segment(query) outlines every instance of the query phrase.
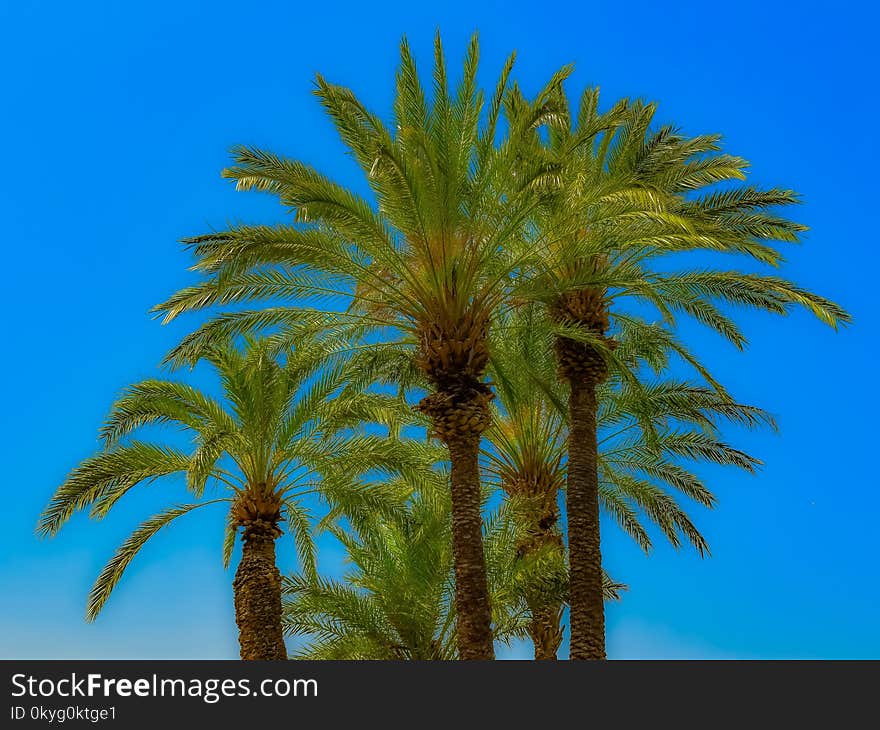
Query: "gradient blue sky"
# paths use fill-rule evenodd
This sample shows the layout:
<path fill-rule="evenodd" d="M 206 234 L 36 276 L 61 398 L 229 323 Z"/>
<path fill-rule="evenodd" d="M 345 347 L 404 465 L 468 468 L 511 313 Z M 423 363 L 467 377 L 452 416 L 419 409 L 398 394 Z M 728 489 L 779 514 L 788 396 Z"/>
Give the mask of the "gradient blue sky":
<path fill-rule="evenodd" d="M 229 574 L 221 568 L 222 511 L 195 514 L 158 536 L 132 567 L 96 624 L 83 623 L 85 596 L 93 579 L 128 531 L 157 507 L 185 498 L 178 485 L 157 485 L 127 497 L 103 524 L 77 518 L 54 541 L 39 541 L 32 533 L 39 511 L 69 468 L 96 448 L 96 429 L 116 393 L 129 382 L 155 373 L 154 365 L 195 320 L 162 327 L 146 314 L 150 306 L 192 279 L 177 239 L 235 220 L 279 221 L 281 212 L 271 199 L 235 193 L 219 176 L 231 144 L 253 143 L 310 161 L 347 184 L 362 184 L 310 93 L 314 72 L 351 86 L 379 112 L 388 110 L 399 37 L 405 32 L 426 66 L 435 27 L 441 27 L 451 61 L 458 58 L 471 31 L 481 31 L 484 80 L 492 80 L 510 49 L 519 51 L 518 76 L 528 92 L 565 61 L 578 64 L 570 89 L 598 82 L 606 100 L 640 95 L 661 101 L 659 119 L 676 121 L 691 133 L 722 132 L 729 151 L 751 159 L 756 182 L 797 188 L 806 199 L 797 216 L 812 228 L 803 247 L 791 249 L 785 274 L 847 305 L 857 319 L 854 328 L 837 335 L 800 312 L 785 320 L 750 315 L 743 318 L 752 346 L 744 357 L 697 328 L 688 331 L 690 342 L 738 396 L 778 414 L 782 434 L 730 434 L 767 463 L 760 476 L 751 478 L 719 469 L 704 471 L 721 500 L 716 511 L 695 513 L 715 552 L 708 560 L 661 546 L 648 560 L 609 524 L 603 547 L 608 569 L 632 589 L 607 611 L 610 657 L 880 657 L 880 591 L 876 531 L 880 492 L 871 453 L 878 402 L 876 356 L 878 321 L 875 226 L 877 149 L 872 125 L 877 116 L 875 37 L 878 12 L 866 3 L 840 4 L 833 13 L 778 3 L 432 3 L 357 3 L 227 2 L 71 3 L 30 1 L 0 3 L 1 133 L 7 172 L 0 177 L 7 301 L 0 379 L 5 389 L 0 428 L 5 466 L 0 562 L 0 657 L 236 657 Z M 335 571 L 340 554 L 327 544 L 321 562 Z M 513 647 L 502 655 L 527 656 L 527 647 Z"/>

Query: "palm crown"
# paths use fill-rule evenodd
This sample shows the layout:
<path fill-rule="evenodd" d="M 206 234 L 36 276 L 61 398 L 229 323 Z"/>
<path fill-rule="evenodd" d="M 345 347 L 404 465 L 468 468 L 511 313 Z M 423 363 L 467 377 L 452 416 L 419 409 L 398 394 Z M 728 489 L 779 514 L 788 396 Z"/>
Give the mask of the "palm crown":
<path fill-rule="evenodd" d="M 545 302 L 553 313 L 563 333 L 601 351 L 605 360 L 613 360 L 613 347 L 606 347 L 603 336 L 611 329 L 633 328 L 644 323 L 625 308 L 628 302 L 656 307 L 669 325 L 680 312 L 706 324 L 741 348 L 747 341 L 735 323 L 719 308 L 719 304 L 745 305 L 781 314 L 799 304 L 830 325 L 849 322 L 849 315 L 835 303 L 775 276 L 711 269 L 671 271 L 664 262 L 671 254 L 697 250 L 739 254 L 776 267 L 783 259 L 773 242 L 796 242 L 806 227 L 780 216 L 774 209 L 798 202 L 792 190 L 758 188 L 744 183 L 748 162 L 721 152 L 719 135 L 685 137 L 671 125 L 652 128 L 656 105 L 622 100 L 605 112 L 600 112 L 598 88 L 584 91 L 576 114 L 572 114 L 559 84 L 551 95 L 553 113 L 546 116 L 546 136 L 520 137 L 521 154 L 530 161 L 530 167 L 555 171 L 544 176 L 541 211 L 533 216 L 533 231 L 523 239 L 525 247 L 537 238 L 543 245 L 542 255 L 528 271 L 530 282 L 520 284 L 516 294 Z M 530 116 L 532 107 L 515 88 L 506 98 L 509 117 Z"/>
<path fill-rule="evenodd" d="M 400 408 L 398 402 L 380 395 L 347 392 L 344 398 L 329 397 L 345 384 L 344 367 L 328 360 L 327 343 L 305 342 L 282 358 L 276 357 L 269 341 L 248 341 L 243 350 L 231 344 L 204 354 L 222 382 L 223 398 L 219 400 L 185 383 L 153 378 L 130 387 L 115 403 L 101 431 L 105 448 L 75 469 L 57 491 L 41 517 L 39 528 L 43 534 L 55 534 L 77 510 L 89 509 L 91 516 L 102 519 L 129 489 L 165 476 L 183 475 L 196 503 L 174 506 L 149 519 L 128 538 L 101 573 L 89 597 L 87 617 L 94 619 L 140 548 L 165 525 L 192 510 L 219 503 L 227 504 L 228 514 L 223 561 L 228 565 L 239 528 L 245 543 L 273 542 L 287 522 L 305 575 L 315 574 L 309 495 L 318 494 L 334 505 L 346 505 L 350 513 L 383 509 L 382 494 L 360 476 L 377 470 L 400 474 L 421 464 L 423 447 L 417 443 L 373 437 L 355 428 L 365 420 L 389 421 Z M 173 425 L 191 437 L 191 448 L 185 449 L 168 442 L 151 443 L 132 438 L 139 429 L 155 425 Z"/>
<path fill-rule="evenodd" d="M 449 659 L 455 657 L 454 623 L 451 619 L 452 596 L 449 504 L 445 474 L 437 471 L 432 478 L 420 481 L 418 492 L 402 499 L 399 510 L 383 514 L 376 512 L 358 523 L 358 528 L 346 529 L 335 523 L 329 529 L 344 547 L 350 567 L 343 581 L 304 575 L 290 576 L 285 583 L 285 629 L 290 635 L 307 638 L 307 644 L 295 654 L 300 658 L 349 659 Z"/>

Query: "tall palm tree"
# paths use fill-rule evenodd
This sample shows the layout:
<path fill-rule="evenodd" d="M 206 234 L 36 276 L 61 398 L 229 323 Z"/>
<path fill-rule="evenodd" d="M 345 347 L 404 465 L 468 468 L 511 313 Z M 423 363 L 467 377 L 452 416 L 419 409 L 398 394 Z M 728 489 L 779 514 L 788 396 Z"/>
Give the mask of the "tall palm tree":
<path fill-rule="evenodd" d="M 305 640 L 293 656 L 304 659 L 450 660 L 458 658 L 454 601 L 453 558 L 450 544 L 451 508 L 447 471 L 437 471 L 431 479 L 420 479 L 418 488 L 406 497 L 406 489 L 394 488 L 401 496 L 400 509 L 366 516 L 352 530 L 333 525 L 329 528 L 344 547 L 350 568 L 341 581 L 313 575 L 295 575 L 284 578 L 284 623 L 286 635 Z M 492 601 L 496 641 L 506 642 L 524 635 L 530 617 L 522 599 L 524 578 L 520 562 L 514 559 L 515 530 L 510 519 L 500 512 L 487 521 L 484 532 L 487 560 L 488 583 Z M 608 580 L 605 587 L 607 598 L 616 598 L 621 587 Z"/>
<path fill-rule="evenodd" d="M 455 90 L 450 90 L 439 34 L 435 43 L 432 99 L 427 98 L 407 43 L 403 41 L 391 130 L 349 90 L 317 78 L 317 95 L 367 179 L 376 204 L 335 183 L 306 164 L 248 147 L 235 150 L 236 165 L 223 173 L 241 189 L 273 193 L 296 214 L 296 226 L 243 226 L 190 240 L 198 260 L 197 267 L 209 275 L 206 281 L 179 293 L 157 308 L 170 319 L 184 311 L 233 302 L 284 299 L 284 306 L 220 316 L 210 331 L 314 322 L 329 327 L 380 331 L 408 340 L 415 348 L 415 361 L 431 388 L 418 407 L 430 418 L 432 433 L 448 447 L 451 470 L 452 529 L 459 653 L 464 660 L 493 658 L 491 615 L 482 542 L 478 458 L 481 435 L 489 425 L 491 390 L 485 379 L 492 318 L 505 299 L 511 265 L 504 245 L 522 230 L 537 201 L 533 186 L 544 172 L 526 168 L 511 140 L 542 120 L 545 92 L 509 129 L 505 141 L 498 143 L 498 123 L 513 61 L 511 56 L 486 107 L 477 83 L 478 45 L 474 36 L 466 52 L 462 77 Z M 340 294 L 350 305 L 343 311 L 326 313 L 319 307 Z M 517 184 L 509 183 L 515 166 Z"/>
<path fill-rule="evenodd" d="M 773 208 L 796 203 L 797 196 L 789 190 L 764 190 L 744 184 L 746 160 L 720 153 L 718 136 L 684 137 L 669 125 L 652 129 L 655 105 L 622 101 L 600 113 L 598 89 L 587 89 L 575 114 L 570 113 L 563 91 L 555 85 L 554 114 L 547 117 L 546 135 L 536 131 L 521 149 L 523 159 L 555 169 L 556 176 L 544 178 L 543 205 L 524 247 L 544 250 L 543 265 L 526 271 L 531 283 L 518 289 L 518 295 L 545 303 L 557 326 L 556 353 L 559 375 L 568 387 L 568 463 L 566 499 L 571 587 L 572 659 L 604 659 L 604 610 L 601 597 L 600 500 L 598 425 L 599 389 L 612 367 L 625 371 L 614 352 L 619 331 L 656 343 L 659 337 L 689 363 L 698 364 L 669 329 L 661 330 L 638 315 L 653 306 L 673 329 L 676 314 L 683 313 L 712 328 L 741 349 L 747 340 L 720 305 L 742 305 L 780 314 L 799 304 L 833 327 L 850 319 L 838 305 L 773 275 L 714 269 L 669 270 L 668 255 L 691 251 L 713 251 L 743 255 L 776 267 L 782 259 L 774 243 L 796 241 L 804 227 L 778 215 Z M 531 106 L 515 88 L 507 97 L 507 112 L 515 127 L 521 116 L 531 116 Z"/>
<path fill-rule="evenodd" d="M 552 327 L 541 310 L 533 305 L 521 306 L 494 345 L 490 373 L 496 383 L 498 411 L 486 435 L 485 464 L 489 483 L 496 484 L 506 495 L 518 527 L 516 555 L 527 567 L 524 593 L 529 612 L 528 632 L 534 646 L 536 659 L 554 660 L 563 638 L 562 617 L 564 602 L 557 591 L 545 590 L 548 579 L 553 580 L 565 563 L 558 500 L 565 483 L 568 423 L 563 389 L 554 376 Z M 725 422 L 753 427 L 763 424 L 774 426 L 772 419 L 758 408 L 742 405 L 706 386 L 667 379 L 657 380 L 633 389 L 618 378 L 609 379 L 598 388 L 599 411 L 597 416 L 599 491 L 599 506 L 648 553 L 652 543 L 642 518 L 657 526 L 675 548 L 686 540 L 702 555 L 709 551 L 706 542 L 673 495 L 676 491 L 704 506 L 712 507 L 716 499 L 684 462 L 708 461 L 753 471 L 759 461 L 719 440 L 718 426 Z M 618 349 L 618 358 L 634 367 L 643 355 L 625 340 Z"/>
<path fill-rule="evenodd" d="M 101 520 L 130 489 L 163 477 L 182 474 L 196 502 L 171 507 L 146 521 L 125 541 L 100 574 L 88 598 L 87 619 L 94 620 L 133 559 L 152 536 L 174 520 L 201 507 L 222 504 L 228 509 L 223 560 L 228 567 L 237 535 L 241 535 L 242 554 L 233 582 L 235 613 L 242 659 L 286 659 L 281 623 L 281 577 L 277 568 L 275 543 L 287 522 L 305 575 L 315 575 L 309 495 L 320 493 L 334 502 L 369 511 L 381 507 L 382 495 L 360 483 L 357 475 L 385 466 L 397 473 L 414 459 L 401 442 L 375 438 L 351 430 L 366 417 L 380 418 L 395 405 L 382 396 L 365 394 L 338 399 L 328 397 L 344 384 L 343 369 L 328 365 L 325 344 L 308 342 L 278 359 L 267 340 L 248 341 L 244 350 L 230 344 L 203 354 L 223 385 L 223 399 L 216 399 L 186 383 L 160 379 L 149 379 L 130 387 L 116 402 L 101 431 L 104 449 L 78 466 L 61 485 L 42 514 L 38 529 L 44 535 L 55 535 L 75 512 L 88 509 L 91 516 Z M 151 443 L 132 438 L 141 427 L 172 425 L 192 437 L 192 449 L 179 449 L 173 440 Z"/>

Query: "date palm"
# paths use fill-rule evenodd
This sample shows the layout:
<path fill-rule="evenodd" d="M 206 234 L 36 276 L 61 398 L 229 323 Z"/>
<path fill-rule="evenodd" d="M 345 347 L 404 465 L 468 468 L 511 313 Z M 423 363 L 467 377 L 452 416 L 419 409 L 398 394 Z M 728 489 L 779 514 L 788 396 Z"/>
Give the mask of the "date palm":
<path fill-rule="evenodd" d="M 304 638 L 308 641 L 293 656 L 308 659 L 452 659 L 456 656 L 452 603 L 452 556 L 450 546 L 449 496 L 444 474 L 438 472 L 433 479 L 423 481 L 421 490 L 410 499 L 402 497 L 401 510 L 392 517 L 378 514 L 359 522 L 356 529 L 345 529 L 334 523 L 328 528 L 344 547 L 349 568 L 342 581 L 305 574 L 285 578 L 284 625 L 288 636 Z"/>
<path fill-rule="evenodd" d="M 742 405 L 709 387 L 671 379 L 653 380 L 631 388 L 627 380 L 611 377 L 598 388 L 599 409 L 597 418 L 599 490 L 599 506 L 648 553 L 653 545 L 643 521 L 652 522 L 675 548 L 687 541 L 702 555 L 708 552 L 708 544 L 675 498 L 676 491 L 706 507 L 713 507 L 715 498 L 685 462 L 709 461 L 753 471 L 758 461 L 721 441 L 716 427 L 725 422 L 753 427 L 774 422 L 767 414 L 756 408 Z M 564 605 L 558 591 L 546 590 L 547 580 L 559 582 L 558 573 L 565 565 L 558 500 L 565 483 L 568 426 L 563 387 L 554 377 L 553 332 L 547 317 L 533 305 L 525 305 L 508 321 L 504 336 L 497 339 L 489 369 L 498 391 L 498 411 L 488 432 L 484 459 L 489 481 L 504 491 L 518 527 L 516 558 L 529 565 L 523 591 L 529 611 L 528 633 L 534 645 L 536 659 L 554 660 L 563 638 L 562 617 Z M 634 369 L 645 356 L 624 339 L 617 349 L 617 359 Z"/>
<path fill-rule="evenodd" d="M 712 268 L 673 270 L 669 264 L 682 252 L 711 251 L 742 255 L 774 267 L 782 260 L 775 243 L 797 241 L 804 228 L 774 211 L 798 200 L 790 190 L 763 190 L 744 183 L 746 160 L 720 153 L 719 138 L 713 135 L 687 138 L 668 125 L 652 129 L 655 105 L 622 101 L 600 113 L 598 89 L 585 91 L 576 113 L 571 113 L 560 89 L 544 135 L 535 132 L 522 147 L 522 158 L 554 167 L 556 175 L 545 188 L 541 213 L 534 218 L 532 236 L 538 243 L 525 243 L 527 249 L 539 245 L 545 253 L 542 269 L 529 269 L 530 284 L 519 288 L 520 296 L 542 302 L 557 324 L 556 353 L 558 372 L 568 389 L 568 464 L 566 497 L 571 581 L 572 659 L 603 659 L 605 654 L 599 521 L 600 492 L 598 428 L 599 390 L 612 367 L 625 372 L 614 351 L 622 329 L 627 336 L 655 341 L 660 337 L 685 360 L 698 366 L 692 355 L 674 337 L 675 315 L 685 314 L 712 328 L 741 349 L 747 341 L 724 307 L 737 304 L 782 315 L 799 304 L 833 327 L 850 320 L 846 312 L 834 303 L 775 276 Z M 507 96 L 507 111 L 513 123 L 532 108 L 516 89 Z M 662 331 L 637 314 L 647 307 L 659 312 L 670 329 Z"/>
<path fill-rule="evenodd" d="M 75 512 L 87 509 L 92 517 L 101 520 L 130 489 L 164 477 L 182 474 L 195 502 L 171 507 L 146 521 L 125 541 L 98 577 L 88 599 L 87 619 L 95 619 L 132 560 L 159 530 L 183 515 L 210 505 L 224 505 L 227 513 L 223 560 L 228 566 L 237 535 L 242 542 L 242 554 L 233 582 L 235 613 L 242 659 L 286 659 L 281 624 L 281 578 L 276 563 L 276 540 L 285 530 L 293 537 L 304 575 L 315 574 L 309 495 L 319 493 L 335 503 L 348 503 L 348 510 L 373 510 L 381 503 L 381 494 L 361 484 L 357 475 L 385 466 L 398 471 L 413 460 L 401 444 L 351 431 L 363 418 L 382 418 L 395 404 L 380 396 L 363 394 L 342 399 L 329 398 L 345 382 L 342 369 L 328 365 L 325 345 L 309 342 L 279 358 L 266 340 L 247 342 L 244 350 L 230 344 L 204 354 L 222 383 L 223 397 L 219 400 L 186 383 L 161 379 L 146 380 L 128 388 L 116 402 L 100 432 L 105 448 L 72 471 L 53 497 L 40 518 L 39 532 L 54 536 Z M 152 443 L 134 438 L 141 428 L 155 426 L 173 426 L 191 437 L 190 449 L 178 448 L 174 439 Z"/>
<path fill-rule="evenodd" d="M 505 300 L 511 264 L 504 245 L 520 232 L 536 204 L 535 184 L 543 174 L 540 168 L 528 169 L 511 140 L 541 121 L 549 88 L 509 129 L 504 141 L 498 142 L 498 124 L 513 59 L 506 63 L 495 91 L 486 105 L 476 81 L 478 48 L 475 36 L 467 49 L 462 77 L 455 90 L 449 88 L 445 59 L 438 34 L 433 69 L 433 94 L 428 98 L 405 40 L 402 45 L 391 130 L 350 91 L 318 77 L 316 94 L 365 175 L 376 204 L 335 183 L 306 164 L 248 147 L 235 150 L 236 165 L 223 173 L 241 189 L 273 193 L 296 214 L 295 226 L 243 226 L 189 240 L 207 280 L 176 295 L 157 308 L 170 319 L 185 311 L 214 305 L 259 300 L 284 303 L 277 307 L 222 315 L 198 335 L 314 322 L 318 327 L 383 332 L 385 337 L 399 337 L 413 345 L 414 361 L 431 388 L 418 407 L 430 418 L 432 433 L 448 447 L 451 470 L 452 536 L 459 656 L 464 659 L 493 658 L 491 615 L 482 542 L 478 458 L 481 435 L 489 425 L 491 390 L 485 379 L 492 317 Z M 349 305 L 344 311 L 326 312 L 322 306 L 340 295 Z"/>

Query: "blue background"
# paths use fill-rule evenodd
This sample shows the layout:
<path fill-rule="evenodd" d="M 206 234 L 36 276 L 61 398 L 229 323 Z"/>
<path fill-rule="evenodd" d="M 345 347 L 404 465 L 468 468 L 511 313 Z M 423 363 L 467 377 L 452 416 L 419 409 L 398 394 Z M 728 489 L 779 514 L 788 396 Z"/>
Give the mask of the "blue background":
<path fill-rule="evenodd" d="M 781 434 L 729 434 L 767 463 L 758 478 L 719 469 L 702 470 L 721 500 L 715 512 L 694 511 L 714 550 L 711 560 L 661 545 L 649 560 L 610 524 L 605 527 L 604 555 L 610 572 L 631 586 L 623 601 L 607 609 L 610 657 L 879 657 L 880 641 L 876 523 L 880 499 L 872 456 L 878 399 L 872 343 L 878 334 L 875 225 L 878 111 L 873 33 L 878 15 L 868 4 L 838 4 L 832 13 L 779 3 L 460 3 L 311 4 L 252 2 L 53 3 L 33 1 L 0 3 L 0 139 L 4 144 L 0 197 L 6 270 L 0 438 L 4 450 L 3 523 L 0 538 L 0 657 L 236 657 L 230 574 L 221 569 L 222 508 L 196 513 L 159 535 L 134 564 L 95 625 L 83 622 L 85 596 L 96 574 L 128 531 L 159 507 L 185 499 L 180 485 L 160 483 L 132 494 L 101 524 L 76 517 L 55 541 L 38 541 L 33 532 L 39 511 L 69 469 L 96 448 L 96 430 L 113 398 L 127 383 L 152 374 L 163 354 L 198 321 L 189 317 L 163 328 L 146 313 L 151 306 L 193 279 L 178 239 L 234 220 L 279 221 L 283 213 L 272 199 L 235 193 L 219 176 L 231 144 L 252 143 L 307 160 L 346 184 L 364 184 L 311 94 L 313 72 L 350 86 L 381 114 L 389 111 L 399 38 L 406 33 L 426 70 L 435 28 L 440 27 L 453 66 L 473 29 L 481 31 L 484 82 L 491 84 L 509 50 L 519 50 L 518 75 L 528 93 L 562 63 L 577 62 L 571 92 L 598 82 L 607 103 L 623 95 L 658 99 L 661 121 L 676 121 L 689 133 L 722 132 L 729 151 L 751 159 L 756 182 L 797 188 L 806 198 L 797 217 L 811 227 L 804 246 L 790 249 L 784 274 L 845 304 L 857 323 L 839 335 L 799 312 L 784 320 L 754 315 L 741 317 L 752 344 L 745 356 L 697 328 L 687 330 L 691 344 L 739 398 L 764 406 L 779 416 Z M 338 571 L 340 553 L 326 542 L 321 563 Z M 501 656 L 528 656 L 529 647 L 516 645 Z"/>

